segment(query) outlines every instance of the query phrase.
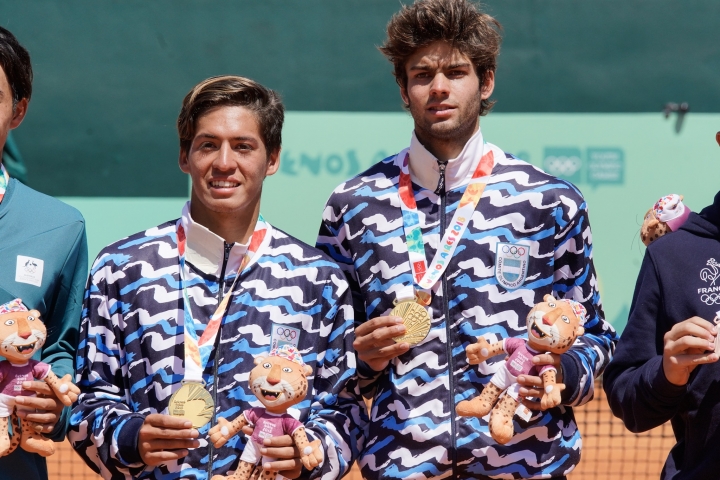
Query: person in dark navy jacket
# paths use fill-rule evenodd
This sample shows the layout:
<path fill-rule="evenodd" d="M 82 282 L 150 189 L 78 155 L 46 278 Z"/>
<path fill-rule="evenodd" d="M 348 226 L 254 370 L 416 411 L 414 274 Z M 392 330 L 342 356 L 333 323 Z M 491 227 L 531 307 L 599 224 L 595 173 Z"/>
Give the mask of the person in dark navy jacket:
<path fill-rule="evenodd" d="M 716 343 L 720 313 L 720 196 L 718 192 L 713 203 L 698 214 L 691 213 L 685 223 L 679 230 L 655 240 L 648 248 L 638 277 L 628 322 L 619 342 L 614 359 L 608 366 L 604 376 L 604 387 L 613 413 L 623 420 L 627 428 L 634 432 L 648 431 L 670 420 L 677 442 L 668 454 L 661 479 L 716 479 L 720 474 L 720 457 L 717 453 L 717 446 L 720 442 L 720 366 Z"/>

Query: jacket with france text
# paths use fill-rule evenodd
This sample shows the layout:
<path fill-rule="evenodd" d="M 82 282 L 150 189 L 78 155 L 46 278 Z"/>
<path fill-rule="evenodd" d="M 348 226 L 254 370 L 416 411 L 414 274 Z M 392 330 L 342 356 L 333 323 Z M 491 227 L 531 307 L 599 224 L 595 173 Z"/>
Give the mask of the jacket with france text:
<path fill-rule="evenodd" d="M 720 456 L 716 454 L 720 436 L 720 381 L 720 362 L 696 366 L 687 384 L 682 386 L 670 384 L 663 371 L 664 335 L 678 323 L 696 316 L 713 323 L 720 311 L 720 193 L 712 204 L 698 214 L 692 213 L 680 229 L 655 240 L 648 247 L 639 273 L 627 324 L 619 341 L 616 355 L 604 375 L 604 386 L 612 412 L 622 419 L 628 429 L 634 432 L 646 431 L 670 421 L 677 442 L 668 453 L 661 479 L 716 479 L 720 470 Z"/>

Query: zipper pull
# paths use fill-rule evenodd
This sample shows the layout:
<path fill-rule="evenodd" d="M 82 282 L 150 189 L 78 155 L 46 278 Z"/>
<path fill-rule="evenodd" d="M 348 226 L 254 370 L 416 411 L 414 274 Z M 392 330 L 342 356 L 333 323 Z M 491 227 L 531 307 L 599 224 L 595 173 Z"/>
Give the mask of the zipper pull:
<path fill-rule="evenodd" d="M 447 161 L 442 161 L 438 160 L 439 174 L 440 174 L 437 187 L 434 192 L 435 194 L 439 195 L 443 195 L 445 192 L 445 170 L 447 165 Z"/>
<path fill-rule="evenodd" d="M 220 287 L 223 296 L 225 295 L 226 271 L 225 271 L 229 258 L 232 248 L 233 244 L 229 244 L 226 242 L 224 242 L 224 258 L 222 272 L 222 277 L 219 282 L 221 282 Z"/>
<path fill-rule="evenodd" d="M 232 247 L 232 245 L 226 242 L 224 244 L 224 262 L 225 264 L 228 262 L 230 254 Z"/>

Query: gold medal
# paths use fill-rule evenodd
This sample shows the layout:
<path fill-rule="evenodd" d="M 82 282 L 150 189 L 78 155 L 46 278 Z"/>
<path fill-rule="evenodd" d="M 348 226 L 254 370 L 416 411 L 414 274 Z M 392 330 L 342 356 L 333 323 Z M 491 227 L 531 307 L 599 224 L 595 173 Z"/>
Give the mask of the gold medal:
<path fill-rule="evenodd" d="M 397 343 L 405 342 L 412 346 L 416 345 L 425 339 L 430 330 L 431 324 L 431 319 L 426 309 L 422 306 L 413 300 L 399 302 L 391 311 L 390 316 L 396 316 L 402 318 L 407 332 L 401 336 L 392 338 Z"/>
<path fill-rule="evenodd" d="M 210 394 L 200 382 L 187 382 L 171 396 L 168 406 L 170 415 L 184 418 L 191 421 L 193 428 L 199 428 L 210 422 L 215 408 L 214 402 Z"/>

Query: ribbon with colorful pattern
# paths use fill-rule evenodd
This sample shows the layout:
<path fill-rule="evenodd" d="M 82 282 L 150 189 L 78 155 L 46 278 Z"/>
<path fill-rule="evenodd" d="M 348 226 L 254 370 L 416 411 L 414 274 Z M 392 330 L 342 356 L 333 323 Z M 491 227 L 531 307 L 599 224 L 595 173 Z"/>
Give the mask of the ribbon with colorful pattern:
<path fill-rule="evenodd" d="M 197 327 L 204 325 L 192 316 L 185 274 L 186 259 L 185 261 L 186 239 L 185 231 L 179 219 L 176 226 L 177 242 L 180 267 L 180 288 L 183 292 L 184 308 L 185 369 L 184 382 L 196 382 L 203 383 L 202 375 L 214 346 L 217 335 L 237 281 L 243 271 L 253 263 L 259 257 L 258 253 L 265 242 L 269 226 L 260 214 L 247 249 L 228 294 L 224 296 L 201 335 L 197 335 Z"/>
<path fill-rule="evenodd" d="M 449 225 L 429 266 L 427 265 L 423 238 L 409 171 L 409 152 L 405 153 L 400 169 L 400 173 L 398 191 L 403 215 L 403 224 L 414 283 L 412 295 L 408 295 L 409 291 L 398 296 L 398 301 L 408 300 L 414 297 L 422 304 L 429 305 L 430 299 L 429 290 L 441 277 L 448 265 L 474 211 L 486 186 L 484 180 L 491 172 L 495 164 L 493 148 L 483 154 L 463 195 Z"/>
<path fill-rule="evenodd" d="M 8 185 L 10 180 L 9 174 L 7 172 L 3 164 L 0 162 L 0 202 L 2 202 Z"/>

